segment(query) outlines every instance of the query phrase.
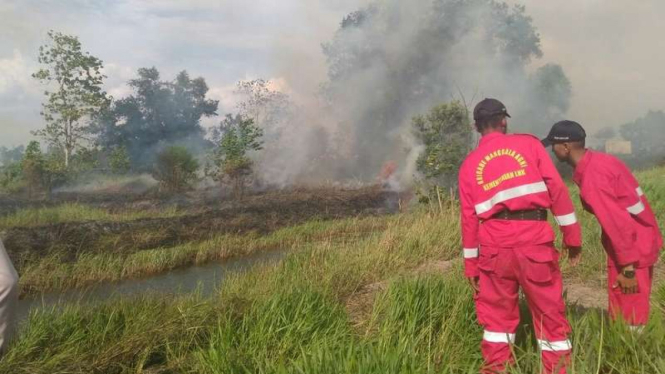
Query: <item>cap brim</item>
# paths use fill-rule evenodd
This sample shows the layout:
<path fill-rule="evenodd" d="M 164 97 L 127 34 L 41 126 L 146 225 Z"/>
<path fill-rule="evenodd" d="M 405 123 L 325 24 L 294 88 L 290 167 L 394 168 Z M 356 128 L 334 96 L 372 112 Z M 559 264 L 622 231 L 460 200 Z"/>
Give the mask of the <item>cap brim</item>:
<path fill-rule="evenodd" d="M 546 138 L 545 138 L 541 140 L 541 142 L 544 147 L 548 147 L 552 145 L 553 143 L 550 139 Z"/>
<path fill-rule="evenodd" d="M 510 118 L 512 118 L 506 111 L 505 115 Z"/>

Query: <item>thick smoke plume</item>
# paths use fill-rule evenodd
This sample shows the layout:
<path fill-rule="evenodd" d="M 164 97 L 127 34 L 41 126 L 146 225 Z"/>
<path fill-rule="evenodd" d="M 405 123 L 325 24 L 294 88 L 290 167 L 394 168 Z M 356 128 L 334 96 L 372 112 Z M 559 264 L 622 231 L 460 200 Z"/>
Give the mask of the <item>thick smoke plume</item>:
<path fill-rule="evenodd" d="M 359 9 L 343 19 L 331 40 L 323 41 L 322 51 L 326 59 L 327 80 L 323 82 L 317 92 L 291 92 L 298 102 L 278 126 L 266 128 L 267 140 L 259 168 L 260 174 L 270 182 L 282 185 L 306 181 L 347 180 L 373 181 L 387 162 L 397 162 L 401 184 L 408 183 L 415 172 L 414 164 L 421 147 L 412 140 L 410 120 L 415 115 L 424 113 L 435 105 L 453 100 L 463 101 L 469 108 L 484 97 L 494 97 L 504 101 L 513 117 L 511 128 L 518 131 L 529 131 L 549 126 L 567 110 L 571 93 L 570 83 L 558 65 L 546 65 L 531 73 L 527 72 L 527 65 L 542 55 L 538 33 L 524 9 L 489 0 L 429 0 L 413 1 L 383 0 Z M 281 63 L 291 69 L 284 75 L 297 77 L 300 55 L 295 54 L 294 60 Z"/>

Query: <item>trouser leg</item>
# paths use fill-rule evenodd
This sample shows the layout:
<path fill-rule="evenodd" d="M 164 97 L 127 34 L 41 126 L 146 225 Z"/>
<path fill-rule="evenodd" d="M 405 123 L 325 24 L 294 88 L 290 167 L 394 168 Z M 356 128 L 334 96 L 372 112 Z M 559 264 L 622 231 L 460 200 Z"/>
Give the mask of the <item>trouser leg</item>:
<path fill-rule="evenodd" d="M 543 373 L 566 373 L 566 368 L 570 362 L 571 344 L 568 338 L 571 329 L 565 314 L 562 279 L 558 263 L 558 255 L 552 246 L 537 246 L 523 249 L 524 256 L 520 256 L 520 282 L 526 297 L 532 315 L 535 333 L 542 356 Z"/>
<path fill-rule="evenodd" d="M 634 294 L 624 294 L 620 287 L 614 287 L 619 273 L 618 268 L 612 264 L 608 268 L 608 292 L 609 310 L 610 316 L 614 319 L 623 318 L 629 326 L 637 328 L 645 325 L 648 321 L 650 309 L 650 300 L 653 278 L 653 267 L 641 268 L 635 269 L 635 275 L 638 282 L 638 292 Z"/>
<path fill-rule="evenodd" d="M 511 345 L 514 343 L 515 333 L 519 324 L 518 285 L 516 279 L 508 279 L 500 277 L 492 271 L 481 270 L 480 279 L 480 290 L 476 299 L 476 309 L 479 322 L 484 328 L 483 339 L 481 345 L 481 349 L 485 364 L 482 373 L 493 373 L 503 371 L 507 365 L 513 361 Z"/>
<path fill-rule="evenodd" d="M 5 350 L 14 328 L 14 323 L 15 311 L 18 300 L 18 276 L 1 241 L 0 242 L 0 353 Z"/>

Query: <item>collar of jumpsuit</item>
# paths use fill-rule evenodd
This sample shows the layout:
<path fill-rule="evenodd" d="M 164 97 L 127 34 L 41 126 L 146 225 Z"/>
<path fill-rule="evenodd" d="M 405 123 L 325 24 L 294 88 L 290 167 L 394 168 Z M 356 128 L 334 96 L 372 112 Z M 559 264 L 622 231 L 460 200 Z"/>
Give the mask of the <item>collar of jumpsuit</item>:
<path fill-rule="evenodd" d="M 585 154 L 578 164 L 576 166 L 574 170 L 573 177 L 573 181 L 578 185 L 580 185 L 583 179 L 586 170 L 593 156 L 593 152 L 589 149 L 585 149 Z"/>
<path fill-rule="evenodd" d="M 479 143 L 481 145 L 490 141 L 497 138 L 505 136 L 506 135 L 500 132 L 492 132 L 481 137 Z"/>

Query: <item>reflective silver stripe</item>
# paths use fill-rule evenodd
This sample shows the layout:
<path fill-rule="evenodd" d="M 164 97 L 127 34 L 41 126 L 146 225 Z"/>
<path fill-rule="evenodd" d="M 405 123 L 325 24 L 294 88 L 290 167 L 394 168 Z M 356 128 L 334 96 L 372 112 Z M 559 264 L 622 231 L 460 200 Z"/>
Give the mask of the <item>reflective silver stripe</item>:
<path fill-rule="evenodd" d="M 479 254 L 478 248 L 464 248 L 463 251 L 465 260 L 466 259 L 473 258 L 477 258 Z"/>
<path fill-rule="evenodd" d="M 510 333 L 492 332 L 485 330 L 483 336 L 483 340 L 493 343 L 499 343 L 514 344 L 515 340 L 515 333 Z"/>
<path fill-rule="evenodd" d="M 641 188 L 642 187 L 638 187 L 637 186 L 636 191 L 639 197 L 643 196 L 644 194 Z"/>
<path fill-rule="evenodd" d="M 548 191 L 545 182 L 535 182 L 537 183 L 528 184 L 519 186 L 498 192 L 490 199 L 474 206 L 477 214 L 482 214 L 492 209 L 497 204 L 511 199 L 536 193 Z"/>
<path fill-rule="evenodd" d="M 538 340 L 539 347 L 543 351 L 567 351 L 572 349 L 571 342 L 568 340 L 551 342 L 546 340 Z"/>
<path fill-rule="evenodd" d="M 645 325 L 629 325 L 628 327 L 631 331 L 636 332 L 641 334 L 644 331 Z"/>
<path fill-rule="evenodd" d="M 577 221 L 575 213 L 574 212 L 569 214 L 560 216 L 555 216 L 555 219 L 560 226 L 566 226 L 571 225 L 577 223 Z"/>
<path fill-rule="evenodd" d="M 641 212 L 645 210 L 645 207 L 641 201 L 640 201 L 634 205 L 627 208 L 626 208 L 631 214 L 636 215 L 640 214 Z"/>

